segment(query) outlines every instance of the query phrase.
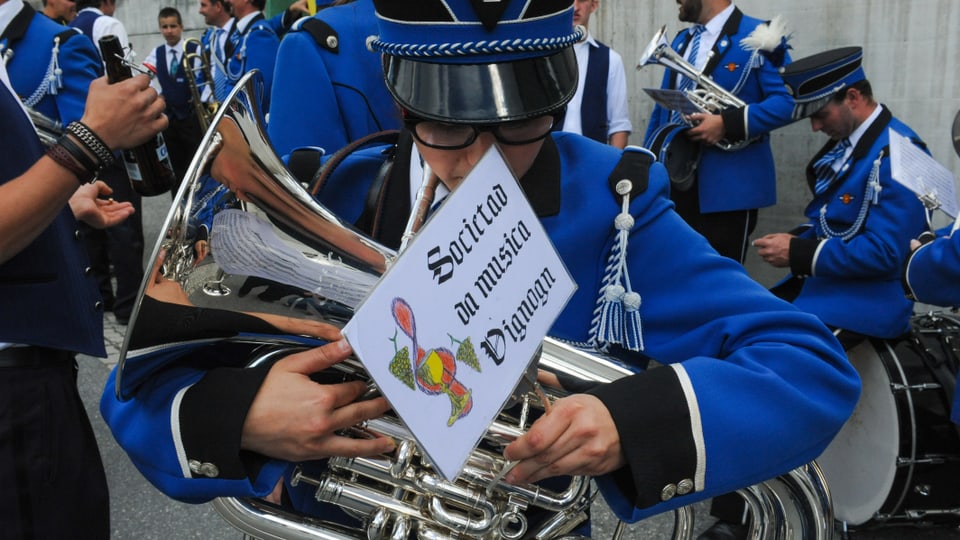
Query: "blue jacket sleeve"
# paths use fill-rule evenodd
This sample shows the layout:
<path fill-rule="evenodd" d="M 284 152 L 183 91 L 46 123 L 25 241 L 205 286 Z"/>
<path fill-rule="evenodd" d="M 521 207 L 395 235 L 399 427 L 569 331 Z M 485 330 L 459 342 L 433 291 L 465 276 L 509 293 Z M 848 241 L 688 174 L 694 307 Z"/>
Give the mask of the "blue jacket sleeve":
<path fill-rule="evenodd" d="M 287 464 L 242 451 L 239 446 L 243 420 L 266 370 L 235 368 L 202 369 L 203 361 L 195 361 L 196 367 L 188 367 L 183 363 L 158 372 L 142 384 L 131 399 L 123 401 L 116 397 L 116 369 L 110 374 L 101 398 L 100 411 L 117 441 L 141 473 L 158 489 L 170 497 L 189 503 L 202 503 L 221 496 L 247 497 L 268 495 L 280 479 Z M 199 354 L 209 356 L 211 351 L 201 350 Z"/>
<path fill-rule="evenodd" d="M 939 237 L 931 242 L 924 244 L 914 251 L 907 262 L 905 274 L 905 283 L 908 293 L 918 301 L 946 307 L 950 307 L 960 305 L 960 234 L 951 234 L 947 231 L 947 235 Z"/>

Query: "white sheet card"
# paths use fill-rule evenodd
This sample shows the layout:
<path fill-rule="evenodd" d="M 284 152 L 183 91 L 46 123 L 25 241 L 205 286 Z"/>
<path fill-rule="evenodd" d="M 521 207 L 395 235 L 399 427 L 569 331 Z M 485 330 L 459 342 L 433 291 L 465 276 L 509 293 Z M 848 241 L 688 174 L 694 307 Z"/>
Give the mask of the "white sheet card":
<path fill-rule="evenodd" d="M 917 194 L 928 208 L 937 207 L 951 217 L 958 218 L 958 203 L 953 173 L 912 143 L 908 138 L 889 128 L 892 178 Z"/>
<path fill-rule="evenodd" d="M 649 88 L 642 89 L 664 108 L 673 111 L 678 111 L 684 115 L 692 114 L 702 112 L 686 95 L 683 91 L 672 89 Z"/>
<path fill-rule="evenodd" d="M 542 340 L 577 287 L 498 150 L 493 146 L 452 194 L 447 197 L 361 305 L 342 331 L 360 360 L 418 442 L 423 452 L 443 477 L 452 481 L 460 472 L 463 465 L 524 374 Z"/>

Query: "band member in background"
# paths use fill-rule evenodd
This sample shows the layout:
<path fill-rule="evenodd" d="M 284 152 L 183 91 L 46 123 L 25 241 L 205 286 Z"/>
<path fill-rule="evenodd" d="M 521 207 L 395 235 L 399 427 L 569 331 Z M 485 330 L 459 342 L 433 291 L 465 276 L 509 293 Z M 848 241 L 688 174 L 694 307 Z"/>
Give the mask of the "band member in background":
<path fill-rule="evenodd" d="M 284 38 L 278 54 L 274 82 L 270 121 L 267 127 L 271 142 L 278 154 L 284 156 L 301 147 L 322 148 L 328 155 L 365 135 L 400 127 L 399 113 L 383 81 L 380 56 L 366 47 L 366 38 L 377 33 L 377 24 L 372 0 L 336 1 L 333 6 L 322 9 L 313 17 L 300 19 Z"/>
<path fill-rule="evenodd" d="M 575 46 L 579 73 L 577 92 L 568 104 L 563 118 L 557 123 L 560 130 L 583 134 L 597 141 L 608 143 L 618 148 L 625 148 L 632 128 L 629 118 L 625 72 L 621 57 L 617 52 L 596 40 L 588 32 L 584 40 Z M 574 4 L 574 23 L 588 28 L 590 16 L 599 6 L 599 0 L 577 0 Z"/>
<path fill-rule="evenodd" d="M 43 14 L 54 21 L 62 25 L 66 25 L 76 17 L 77 13 L 77 8 L 74 0 L 42 0 L 43 10 Z"/>
<path fill-rule="evenodd" d="M 0 42 L 12 86 L 27 107 L 63 126 L 81 118 L 90 83 L 103 73 L 99 54 L 91 42 L 75 29 L 62 26 L 36 13 L 30 5 L 20 0 L 7 0 L 2 8 L 13 14 L 7 23 L 0 22 Z"/>
<path fill-rule="evenodd" d="M 166 43 L 152 50 L 143 63 L 156 68 L 156 77 L 151 83 L 164 97 L 167 107 L 166 114 L 170 124 L 164 132 L 164 139 L 178 182 L 183 178 L 203 135 L 187 78 L 189 71 L 183 67 L 187 56 L 198 54 L 198 47 L 195 41 L 186 46 L 182 38 L 183 25 L 181 15 L 176 8 L 166 7 L 160 10 L 158 17 L 159 28 Z M 194 59 L 192 66 L 196 66 L 193 71 L 199 71 L 199 63 Z M 177 191 L 175 187 L 171 192 L 172 197 Z"/>
<path fill-rule="evenodd" d="M 674 190 L 670 193 L 679 214 L 721 254 L 743 263 L 746 253 L 748 238 L 756 226 L 758 209 L 776 204 L 776 182 L 774 161 L 769 138 L 770 132 L 791 122 L 792 102 L 778 74 L 778 68 L 789 61 L 783 28 L 746 15 L 729 0 L 678 0 L 680 20 L 694 25 L 678 33 L 671 45 L 688 63 L 745 103 L 744 107 L 730 107 L 720 114 L 696 113 L 685 117 L 694 126 L 682 134 L 701 144 L 700 159 L 692 186 L 685 191 Z M 658 105 L 653 110 L 645 137 L 646 145 L 650 145 L 659 131 L 671 124 L 682 124 L 683 120 L 675 112 Z M 689 78 L 667 68 L 661 88 L 683 90 L 694 84 Z M 715 146 L 720 142 L 745 146 L 735 151 L 727 151 Z"/>
<path fill-rule="evenodd" d="M 375 0 L 380 30 L 370 46 L 382 53 L 386 84 L 404 113 L 405 129 L 397 146 L 379 156 L 396 155 L 388 177 L 367 196 L 374 179 L 353 177 L 352 187 L 331 195 L 356 201 L 385 201 L 372 207 L 383 227 L 368 230 L 383 243 L 397 247 L 412 205 L 412 178 L 420 178 L 421 155 L 447 190 L 455 190 L 478 159 L 494 145 L 502 152 L 579 287 L 552 328 L 551 335 L 599 353 L 613 355 L 641 370 L 635 375 L 560 400 L 506 451 L 505 457 L 520 462 L 505 478 L 517 484 L 561 474 L 594 475 L 617 516 L 633 521 L 774 477 L 817 457 L 851 413 L 859 393 L 859 380 L 830 331 L 816 318 L 773 296 L 748 276 L 741 265 L 717 254 L 672 209 L 665 169 L 643 148 L 619 149 L 552 128 L 557 115 L 576 91 L 577 69 L 573 46 L 584 34 L 572 25 L 573 0 L 539 0 L 484 3 L 466 1 Z M 197 502 L 220 496 L 267 496 L 290 468 L 288 463 L 390 448 L 382 440 L 339 440 L 334 431 L 375 411 L 381 404 L 349 403 L 361 390 L 312 382 L 308 374 L 346 357 L 350 348 L 338 341 L 249 370 L 215 366 L 209 360 L 232 353 L 213 344 L 189 351 L 172 346 L 162 354 L 181 357 L 146 377 L 127 402 L 117 399 L 115 373 L 105 388 L 100 407 L 118 442 L 152 484 L 180 500 Z M 216 159 L 210 173 L 242 197 L 264 189 L 229 174 L 229 163 Z M 284 500 L 302 509 L 317 506 L 309 487 L 284 485 Z M 502 41 L 521 43 L 507 51 L 495 46 Z M 649 358 L 663 365 L 645 371 Z"/>
<path fill-rule="evenodd" d="M 885 339 L 898 337 L 909 331 L 913 305 L 903 294 L 900 277 L 909 252 L 910 241 L 927 229 L 925 210 L 920 200 L 907 188 L 892 178 L 888 131 L 892 129 L 925 150 L 925 145 L 914 131 L 892 115 L 891 110 L 876 101 L 862 67 L 862 48 L 848 47 L 813 55 L 786 68 L 782 77 L 797 100 L 796 118 L 810 117 L 811 129 L 825 133 L 830 139 L 806 167 L 806 177 L 813 197 L 805 211 L 808 222 L 791 232 L 767 235 L 754 241 L 758 255 L 770 265 L 791 270 L 789 275 L 771 290 L 806 312 L 813 313 L 836 332 L 847 350 L 867 336 Z"/>
<path fill-rule="evenodd" d="M 210 59 L 210 72 L 211 80 L 206 81 L 198 77 L 197 83 L 202 88 L 201 97 L 205 104 L 218 101 L 221 92 L 215 89 L 218 82 L 222 85 L 226 84 L 226 76 L 223 70 L 223 52 L 226 41 L 234 21 L 231 15 L 229 5 L 222 0 L 200 0 L 199 12 L 208 28 L 201 37 L 201 41 L 206 57 Z"/>
<path fill-rule="evenodd" d="M 46 153 L 24 109 L 10 85 L 5 67 L 0 63 L 0 115 L 5 123 L 0 135 L 0 290 L 5 301 L 0 306 L 0 465 L 0 520 L 5 538 L 77 538 L 106 539 L 110 537 L 108 485 L 94 433 L 77 388 L 76 353 L 105 357 L 102 308 L 95 279 L 84 270 L 89 266 L 83 245 L 75 236 L 78 219 L 96 227 L 110 227 L 134 213 L 131 204 L 107 200 L 111 190 L 102 182 L 92 182 L 102 159 L 113 156 L 109 151 L 148 140 L 164 127 L 163 104 L 143 75 L 111 86 L 103 78 L 93 81 L 80 122 L 101 141 L 94 146 L 70 128 Z M 6 11 L 15 1 L 0 0 L 0 20 L 8 20 L 17 10 Z"/>
<path fill-rule="evenodd" d="M 106 311 L 112 311 L 117 322 L 121 324 L 127 324 L 133 309 L 133 304 L 143 278 L 143 261 L 144 239 L 140 196 L 132 187 L 122 162 L 119 158 L 111 165 L 100 172 L 98 176 L 110 186 L 115 200 L 131 202 L 136 210 L 134 215 L 115 226 L 102 230 L 91 228 L 81 224 L 81 230 L 91 261 L 92 271 L 97 278 Z M 122 22 L 113 16 L 116 8 L 116 0 L 77 0 L 78 16 L 69 24 L 84 33 L 99 51 L 99 39 L 108 35 L 116 35 L 131 62 L 137 56 L 131 48 L 127 32 Z"/>
<path fill-rule="evenodd" d="M 253 69 L 258 69 L 262 73 L 265 86 L 262 105 L 265 112 L 269 110 L 269 97 L 280 38 L 273 23 L 264 18 L 263 10 L 265 6 L 265 0 L 231 0 L 230 5 L 234 21 L 224 40 L 222 55 L 213 57 L 215 64 L 219 64 L 216 69 L 225 76 L 224 81 L 215 80 L 215 89 L 217 100 L 222 101 L 230 92 L 236 83 L 244 74 Z"/>

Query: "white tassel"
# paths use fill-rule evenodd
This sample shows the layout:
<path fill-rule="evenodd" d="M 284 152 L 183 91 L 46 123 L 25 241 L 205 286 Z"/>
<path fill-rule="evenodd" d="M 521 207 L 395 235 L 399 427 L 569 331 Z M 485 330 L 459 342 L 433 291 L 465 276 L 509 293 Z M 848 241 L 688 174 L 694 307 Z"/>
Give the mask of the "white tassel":
<path fill-rule="evenodd" d="M 60 38 L 56 37 L 54 40 L 54 46 L 52 52 L 52 73 L 50 77 L 50 82 L 49 93 L 52 95 L 57 95 L 59 89 L 63 88 L 62 77 L 62 70 L 59 65 L 59 42 Z"/>
<path fill-rule="evenodd" d="M 600 327 L 598 331 L 598 336 L 600 342 L 607 343 L 620 343 L 622 337 L 623 321 L 623 308 L 622 299 L 625 293 L 624 287 L 618 285 L 608 285 L 603 292 L 603 300 L 600 318 Z"/>
<path fill-rule="evenodd" d="M 792 35 L 788 30 L 785 21 L 781 15 L 778 15 L 766 24 L 759 25 L 745 38 L 741 42 L 741 46 L 746 50 L 771 52 L 784 44 L 791 39 Z"/>

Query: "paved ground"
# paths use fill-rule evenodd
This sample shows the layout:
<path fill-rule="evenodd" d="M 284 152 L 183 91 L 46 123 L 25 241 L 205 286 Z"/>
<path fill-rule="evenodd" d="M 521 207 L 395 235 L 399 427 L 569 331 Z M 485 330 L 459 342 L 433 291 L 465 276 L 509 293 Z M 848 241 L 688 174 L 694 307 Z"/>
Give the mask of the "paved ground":
<path fill-rule="evenodd" d="M 229 526 L 207 505 L 191 505 L 179 503 L 166 497 L 145 481 L 113 439 L 99 414 L 98 405 L 101 392 L 108 373 L 117 360 L 125 328 L 116 324 L 109 313 L 105 318 L 107 348 L 110 356 L 106 359 L 80 357 L 80 388 L 97 435 L 107 471 L 111 497 L 111 510 L 113 537 L 118 540 L 239 539 L 242 535 Z M 960 531 L 944 529 L 926 530 L 888 528 L 854 535 L 854 540 L 892 540 L 905 538 L 931 540 L 960 540 Z M 628 539 L 649 538 L 656 539 L 669 538 L 672 530 L 672 515 L 661 515 L 628 527 L 623 537 Z M 144 225 L 147 236 L 147 253 L 152 252 L 152 244 L 163 221 L 170 201 L 166 195 L 145 200 Z M 614 527 L 614 521 L 603 503 L 599 501 L 593 508 L 596 538 L 610 538 Z M 696 522 L 695 531 L 698 532 L 710 523 L 706 503 L 695 505 Z"/>

